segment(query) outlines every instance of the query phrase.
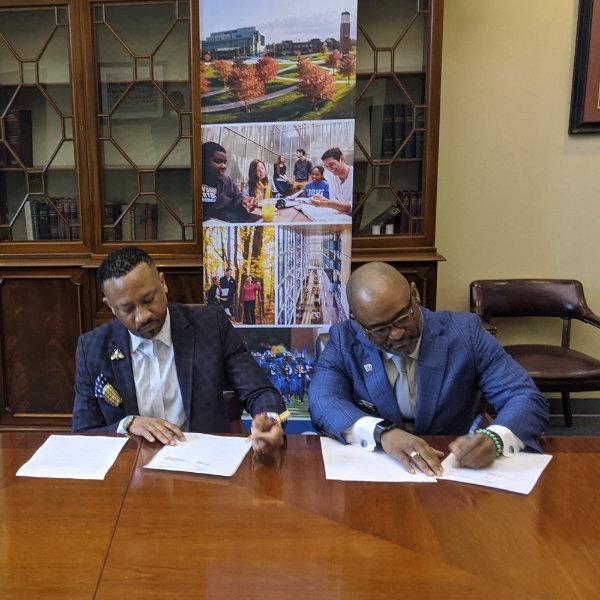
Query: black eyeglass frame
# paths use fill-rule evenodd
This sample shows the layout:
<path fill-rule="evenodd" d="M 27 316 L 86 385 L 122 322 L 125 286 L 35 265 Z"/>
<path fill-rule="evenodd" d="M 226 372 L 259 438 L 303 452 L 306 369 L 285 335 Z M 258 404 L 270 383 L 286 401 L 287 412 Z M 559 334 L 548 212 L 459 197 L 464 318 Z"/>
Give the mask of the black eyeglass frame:
<path fill-rule="evenodd" d="M 361 328 L 367 337 L 378 340 L 382 340 L 387 339 L 393 327 L 394 328 L 403 328 L 402 323 L 406 324 L 406 322 L 414 316 L 415 310 L 415 302 L 412 295 L 408 306 L 403 308 L 399 313 L 394 320 L 389 323 L 371 328 L 366 328 L 361 323 Z"/>

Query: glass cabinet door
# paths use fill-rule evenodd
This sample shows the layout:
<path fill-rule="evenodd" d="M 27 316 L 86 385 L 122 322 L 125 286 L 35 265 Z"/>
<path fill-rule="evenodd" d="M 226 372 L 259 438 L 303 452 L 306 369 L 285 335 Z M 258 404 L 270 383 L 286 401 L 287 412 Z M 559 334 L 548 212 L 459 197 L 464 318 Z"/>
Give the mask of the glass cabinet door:
<path fill-rule="evenodd" d="M 424 161 L 428 123 L 428 107 L 427 103 L 430 9 L 428 0 L 358 0 L 357 72 L 354 191 L 354 234 L 359 236 L 374 235 L 419 236 L 423 234 L 424 202 Z"/>
<path fill-rule="evenodd" d="M 192 184 L 192 117 L 190 81 L 191 75 L 189 4 L 187 0 L 131 3 L 95 3 L 92 8 L 97 89 L 97 121 L 100 183 L 102 208 L 102 242 L 153 240 L 168 241 L 194 240 Z"/>
<path fill-rule="evenodd" d="M 73 109 L 70 42 L 70 14 L 67 6 L 46 6 L 31 8 L 0 8 L 0 243 L 35 241 L 80 240 L 80 211 L 75 149 L 76 124 Z"/>

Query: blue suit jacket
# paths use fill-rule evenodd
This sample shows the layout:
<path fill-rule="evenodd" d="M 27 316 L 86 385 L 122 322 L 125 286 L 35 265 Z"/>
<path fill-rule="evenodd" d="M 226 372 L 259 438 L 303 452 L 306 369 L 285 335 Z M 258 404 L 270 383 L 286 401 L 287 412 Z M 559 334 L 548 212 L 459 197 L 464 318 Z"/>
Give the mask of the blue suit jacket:
<path fill-rule="evenodd" d="M 265 411 L 281 412 L 286 408 L 280 395 L 267 379 L 232 326 L 221 308 L 211 307 L 190 307 L 174 304 L 169 306 L 176 367 L 186 417 L 185 430 L 208 433 L 229 432 L 227 413 L 222 394 L 227 380 L 238 393 L 246 409 L 253 415 Z M 87 431 L 115 432 L 122 417 L 139 414 L 131 361 L 129 332 L 121 323 L 115 319 L 79 337 L 77 345 L 75 398 L 72 428 L 74 432 Z M 122 397 L 123 403 L 117 408 L 94 396 L 94 381 L 101 373 Z M 111 361 L 110 357 L 115 349 L 119 349 L 125 358 Z"/>
<path fill-rule="evenodd" d="M 478 317 L 471 313 L 434 312 L 422 308 L 423 328 L 417 370 L 417 388 L 415 433 L 419 435 L 461 435 L 467 432 L 473 419 L 478 390 L 494 408 L 498 414 L 493 423 L 506 426 L 529 447 L 540 451 L 536 438 L 544 431 L 548 421 L 548 404 L 524 369 L 514 361 L 482 326 Z M 342 432 L 363 416 L 373 415 L 401 424 L 401 415 L 377 347 L 372 345 L 356 321 L 347 321 L 330 327 L 331 340 L 320 357 L 309 391 L 309 408 L 313 424 L 318 429 L 342 441 Z"/>

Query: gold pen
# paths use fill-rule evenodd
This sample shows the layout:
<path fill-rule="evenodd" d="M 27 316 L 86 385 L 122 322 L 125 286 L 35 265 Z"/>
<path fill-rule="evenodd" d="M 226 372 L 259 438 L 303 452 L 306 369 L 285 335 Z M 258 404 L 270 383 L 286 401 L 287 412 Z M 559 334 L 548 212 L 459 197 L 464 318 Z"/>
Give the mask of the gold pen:
<path fill-rule="evenodd" d="M 286 410 L 279 414 L 273 417 L 272 417 L 274 421 L 276 421 L 279 426 L 282 427 L 284 423 L 288 420 L 291 415 L 291 413 L 286 408 Z M 253 438 L 253 434 L 250 434 L 250 435 L 246 437 L 246 441 L 251 441 Z"/>

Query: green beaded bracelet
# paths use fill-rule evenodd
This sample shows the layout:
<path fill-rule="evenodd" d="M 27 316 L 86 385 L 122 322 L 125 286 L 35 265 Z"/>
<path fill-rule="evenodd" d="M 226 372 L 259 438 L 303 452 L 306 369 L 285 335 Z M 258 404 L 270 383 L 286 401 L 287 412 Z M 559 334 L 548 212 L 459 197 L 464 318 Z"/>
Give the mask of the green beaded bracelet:
<path fill-rule="evenodd" d="M 482 434 L 487 436 L 491 439 L 494 444 L 496 453 L 496 457 L 502 456 L 503 450 L 503 441 L 497 433 L 486 428 L 477 428 L 474 433 L 477 434 Z"/>

